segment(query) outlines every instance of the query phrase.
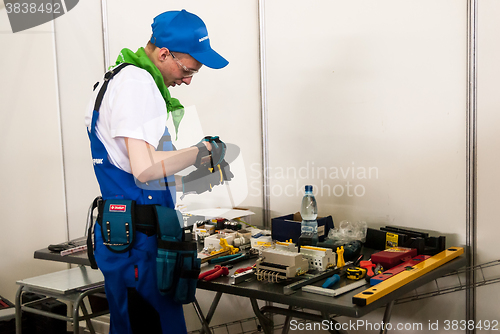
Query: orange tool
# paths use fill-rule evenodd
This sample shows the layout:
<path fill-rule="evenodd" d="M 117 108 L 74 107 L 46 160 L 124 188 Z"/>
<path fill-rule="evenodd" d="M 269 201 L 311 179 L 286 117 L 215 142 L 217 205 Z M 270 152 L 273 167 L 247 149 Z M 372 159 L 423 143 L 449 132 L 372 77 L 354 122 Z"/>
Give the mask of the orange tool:
<path fill-rule="evenodd" d="M 374 273 L 372 269 L 376 267 L 377 266 L 370 261 L 360 261 L 360 267 L 366 269 L 367 271 L 367 276 L 371 277 L 374 276 Z"/>

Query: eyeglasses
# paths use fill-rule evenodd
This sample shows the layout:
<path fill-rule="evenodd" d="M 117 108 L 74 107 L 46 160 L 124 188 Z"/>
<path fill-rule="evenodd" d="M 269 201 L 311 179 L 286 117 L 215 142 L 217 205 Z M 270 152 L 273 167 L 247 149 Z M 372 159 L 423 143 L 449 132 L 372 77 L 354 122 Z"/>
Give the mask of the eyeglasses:
<path fill-rule="evenodd" d="M 199 71 L 195 70 L 192 70 L 188 68 L 178 60 L 176 56 L 171 52 L 169 53 L 173 56 L 172 57 L 181 68 L 183 69 L 184 73 L 184 77 L 191 77 Z"/>

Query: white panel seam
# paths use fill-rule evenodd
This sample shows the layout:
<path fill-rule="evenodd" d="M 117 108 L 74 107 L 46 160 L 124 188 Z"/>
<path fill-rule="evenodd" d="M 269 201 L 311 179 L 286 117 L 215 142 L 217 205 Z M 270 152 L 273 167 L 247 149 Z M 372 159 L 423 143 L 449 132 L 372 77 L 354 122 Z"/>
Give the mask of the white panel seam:
<path fill-rule="evenodd" d="M 67 200 L 66 168 L 65 162 L 63 133 L 62 124 L 61 102 L 60 95 L 59 75 L 58 66 L 58 61 L 57 52 L 56 37 L 55 20 L 52 20 L 53 52 L 54 66 L 55 74 L 54 76 L 56 88 L 55 91 L 56 95 L 56 99 L 57 119 L 59 131 L 59 140 L 61 148 L 62 173 L 63 197 L 64 214 L 66 218 L 66 237 L 69 242 L 69 222 Z"/>
<path fill-rule="evenodd" d="M 265 22 L 265 13 L 264 2 L 263 0 L 259 0 L 258 4 L 259 8 L 259 30 L 260 72 L 261 105 L 261 128 L 263 140 L 262 141 L 262 166 L 263 188 L 263 225 L 266 227 L 270 226 L 271 221 L 270 214 L 270 201 L 269 166 L 268 118 L 267 97 L 267 84 L 266 63 Z"/>

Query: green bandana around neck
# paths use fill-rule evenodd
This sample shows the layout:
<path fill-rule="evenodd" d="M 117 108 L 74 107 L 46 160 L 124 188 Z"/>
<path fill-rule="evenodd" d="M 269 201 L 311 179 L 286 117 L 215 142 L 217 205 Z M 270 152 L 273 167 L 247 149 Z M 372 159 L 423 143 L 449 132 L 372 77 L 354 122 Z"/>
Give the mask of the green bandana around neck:
<path fill-rule="evenodd" d="M 145 70 L 151 74 L 159 90 L 165 101 L 168 114 L 172 115 L 176 136 L 176 140 L 178 135 L 178 127 L 184 115 L 184 108 L 178 99 L 171 97 L 168 87 L 165 84 L 160 71 L 149 58 L 146 54 L 144 48 L 140 47 L 135 53 L 129 49 L 126 48 L 122 49 L 118 57 L 114 66 L 116 66 L 122 63 L 130 63 Z"/>

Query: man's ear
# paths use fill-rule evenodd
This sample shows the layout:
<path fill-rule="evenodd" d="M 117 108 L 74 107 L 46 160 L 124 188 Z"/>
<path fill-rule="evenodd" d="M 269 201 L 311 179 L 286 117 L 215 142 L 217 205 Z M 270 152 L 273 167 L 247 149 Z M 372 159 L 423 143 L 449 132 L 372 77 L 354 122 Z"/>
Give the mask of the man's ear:
<path fill-rule="evenodd" d="M 170 51 L 166 48 L 160 48 L 158 54 L 158 60 L 161 61 L 165 61 L 170 54 Z"/>

